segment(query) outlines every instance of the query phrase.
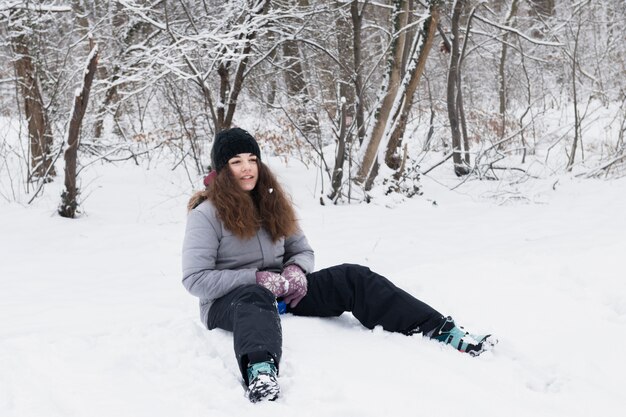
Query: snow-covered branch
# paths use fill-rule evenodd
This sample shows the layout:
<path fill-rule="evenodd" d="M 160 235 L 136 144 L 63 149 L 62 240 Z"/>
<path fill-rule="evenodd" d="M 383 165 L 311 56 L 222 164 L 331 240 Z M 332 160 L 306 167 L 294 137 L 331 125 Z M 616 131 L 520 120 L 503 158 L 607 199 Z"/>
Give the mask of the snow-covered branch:
<path fill-rule="evenodd" d="M 62 13 L 71 12 L 73 7 L 69 6 L 60 6 L 41 4 L 37 4 L 31 1 L 7 1 L 0 5 L 0 12 L 15 10 L 19 10 L 41 12 Z"/>
<path fill-rule="evenodd" d="M 478 20 L 502 30 L 511 32 L 532 43 L 538 45 L 554 47 L 560 47 L 565 46 L 561 43 L 555 42 L 550 42 L 528 36 L 519 30 L 513 27 L 508 26 L 497 23 L 490 20 L 475 13 L 474 17 Z"/>

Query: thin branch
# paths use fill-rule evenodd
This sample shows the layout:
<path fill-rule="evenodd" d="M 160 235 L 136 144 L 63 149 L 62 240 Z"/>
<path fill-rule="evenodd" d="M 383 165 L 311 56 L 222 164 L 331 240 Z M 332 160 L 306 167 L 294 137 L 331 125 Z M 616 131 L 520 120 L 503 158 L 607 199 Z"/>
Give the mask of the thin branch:
<path fill-rule="evenodd" d="M 533 38 L 527 35 L 515 28 L 497 23 L 492 21 L 477 14 L 475 18 L 485 23 L 498 28 L 502 30 L 508 31 L 516 34 L 522 38 L 534 44 L 538 45 L 556 47 L 561 47 L 565 46 L 561 43 L 553 42 L 548 42 Z"/>

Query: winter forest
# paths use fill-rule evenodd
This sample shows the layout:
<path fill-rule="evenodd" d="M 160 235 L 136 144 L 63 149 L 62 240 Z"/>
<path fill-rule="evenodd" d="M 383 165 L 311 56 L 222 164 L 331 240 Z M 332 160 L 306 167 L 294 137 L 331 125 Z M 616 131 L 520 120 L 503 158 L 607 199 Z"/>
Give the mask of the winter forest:
<path fill-rule="evenodd" d="M 612 350 L 584 341 L 587 334 L 601 335 L 613 347 L 626 344 L 626 287 L 619 273 L 626 245 L 626 42 L 626 3 L 617 0 L 0 0 L 0 373 L 0 414 L 12 416 L 108 416 L 235 415 L 242 411 L 268 416 L 302 407 L 300 415 L 484 415 L 559 416 L 618 415 L 626 371 L 623 359 Z M 283 318 L 286 357 L 282 373 L 283 399 L 256 408 L 244 401 L 228 332 L 208 332 L 197 321 L 197 303 L 180 285 L 180 249 L 188 199 L 211 168 L 210 150 L 217 131 L 240 126 L 256 136 L 264 158 L 286 184 L 316 251 L 316 267 L 345 262 L 364 263 L 393 277 L 400 285 L 477 327 L 500 335 L 497 349 L 472 361 L 428 342 L 363 328 L 349 315 L 326 322 Z M 358 361 L 368 361 L 372 353 L 386 359 L 365 369 Z M 460 400 L 442 411 L 449 394 Z M 424 359 L 407 366 L 406 355 Z M 309 359 L 323 350 L 322 363 Z"/>
<path fill-rule="evenodd" d="M 623 175 L 626 114 L 624 84 L 625 58 L 622 36 L 625 24 L 623 2 L 524 0 L 500 1 L 227 1 L 4 1 L 0 7 L 3 58 L 0 70 L 0 107 L 5 127 L 1 137 L 2 199 L 28 202 L 40 195 L 51 180 L 67 182 L 60 211 L 71 218 L 80 203 L 80 172 L 92 163 L 133 159 L 138 163 L 166 152 L 194 178 L 207 171 L 207 156 L 215 131 L 238 125 L 253 131 L 273 154 L 300 160 L 319 169 L 321 202 L 367 201 L 372 186 L 383 183 L 387 193 L 420 194 L 419 176 L 434 169 L 452 170 L 459 177 L 499 180 L 512 173 L 538 177 L 556 172 L 571 172 L 584 177 L 618 177 Z M 7 139 L 7 129 L 19 130 L 19 144 Z"/>

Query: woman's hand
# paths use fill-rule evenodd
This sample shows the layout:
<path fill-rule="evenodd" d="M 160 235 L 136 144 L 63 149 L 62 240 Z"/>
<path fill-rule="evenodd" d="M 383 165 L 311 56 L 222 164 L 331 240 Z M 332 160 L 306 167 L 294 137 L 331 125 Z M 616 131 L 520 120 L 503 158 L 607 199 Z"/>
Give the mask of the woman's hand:
<path fill-rule="evenodd" d="M 269 271 L 256 271 L 256 280 L 257 284 L 262 286 L 266 288 L 272 292 L 277 298 L 283 296 L 287 294 L 290 286 L 288 280 L 280 274 Z"/>
<path fill-rule="evenodd" d="M 284 268 L 282 275 L 288 282 L 288 291 L 284 297 L 285 303 L 290 305 L 293 309 L 307 293 L 307 281 L 303 270 L 297 264 L 290 264 Z"/>

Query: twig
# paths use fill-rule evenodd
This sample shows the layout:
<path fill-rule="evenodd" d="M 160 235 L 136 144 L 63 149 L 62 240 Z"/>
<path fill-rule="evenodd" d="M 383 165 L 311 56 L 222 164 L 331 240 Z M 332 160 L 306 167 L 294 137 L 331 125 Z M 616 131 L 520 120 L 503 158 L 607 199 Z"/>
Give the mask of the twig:
<path fill-rule="evenodd" d="M 448 160 L 453 156 L 453 152 L 451 152 L 448 156 L 427 170 L 420 173 L 426 175 L 431 171 L 444 163 Z"/>

